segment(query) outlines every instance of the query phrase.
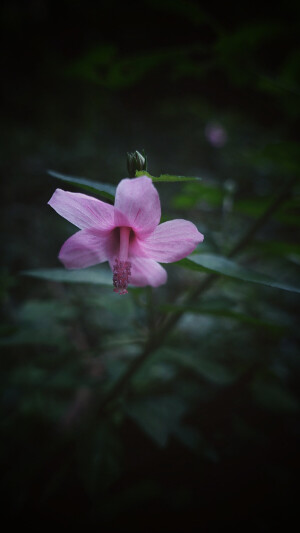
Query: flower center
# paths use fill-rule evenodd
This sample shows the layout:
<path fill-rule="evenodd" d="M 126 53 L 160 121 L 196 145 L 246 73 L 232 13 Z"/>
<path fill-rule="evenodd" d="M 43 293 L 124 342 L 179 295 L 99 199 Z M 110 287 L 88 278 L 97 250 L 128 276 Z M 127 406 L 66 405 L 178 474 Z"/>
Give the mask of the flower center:
<path fill-rule="evenodd" d="M 113 267 L 113 280 L 114 292 L 121 294 L 125 294 L 128 292 L 127 289 L 131 273 L 131 264 L 128 260 L 129 241 L 130 237 L 131 228 L 127 227 L 120 227 L 120 239 L 119 258 L 116 258 Z"/>

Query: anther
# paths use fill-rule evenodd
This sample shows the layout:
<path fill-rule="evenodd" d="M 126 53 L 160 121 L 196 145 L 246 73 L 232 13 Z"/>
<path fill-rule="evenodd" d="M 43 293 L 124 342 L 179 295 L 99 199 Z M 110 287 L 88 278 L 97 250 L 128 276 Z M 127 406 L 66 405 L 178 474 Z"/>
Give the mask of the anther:
<path fill-rule="evenodd" d="M 128 261 L 119 261 L 116 257 L 113 267 L 113 280 L 114 292 L 121 294 L 124 294 L 128 293 L 127 289 L 129 281 L 131 274 L 131 263 Z"/>

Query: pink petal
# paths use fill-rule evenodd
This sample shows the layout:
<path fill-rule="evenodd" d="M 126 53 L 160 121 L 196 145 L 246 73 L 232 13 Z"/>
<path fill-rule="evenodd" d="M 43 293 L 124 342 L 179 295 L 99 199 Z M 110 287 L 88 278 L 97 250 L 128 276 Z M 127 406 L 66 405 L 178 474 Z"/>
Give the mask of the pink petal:
<path fill-rule="evenodd" d="M 67 269 L 74 269 L 85 268 L 108 260 L 113 257 L 116 252 L 116 247 L 118 244 L 115 238 L 114 232 L 97 230 L 92 228 L 82 230 L 76 233 L 67 240 L 62 247 L 59 254 L 59 258 Z"/>
<path fill-rule="evenodd" d="M 151 259 L 134 257 L 129 257 L 129 261 L 131 262 L 131 275 L 129 283 L 133 285 L 142 287 L 148 285 L 155 287 L 157 287 L 167 282 L 167 272 L 160 264 L 155 261 Z"/>
<path fill-rule="evenodd" d="M 145 256 L 150 257 L 156 261 L 167 263 L 177 261 L 185 257 L 195 250 L 197 244 L 203 241 L 204 237 L 198 230 L 194 224 L 188 221 L 180 219 L 176 219 L 161 224 L 156 228 L 152 234 L 143 239 L 139 239 L 139 248 L 143 251 Z"/>
<path fill-rule="evenodd" d="M 84 194 L 64 191 L 60 189 L 56 189 L 48 204 L 60 215 L 76 226 L 81 229 L 96 227 L 100 229 L 110 229 L 114 227 L 114 206 Z"/>
<path fill-rule="evenodd" d="M 131 227 L 141 236 L 151 233 L 159 223 L 161 215 L 161 210 L 159 196 L 157 191 L 153 185 L 151 179 L 145 176 L 137 178 L 122 180 L 117 187 L 115 203 L 115 226 L 122 226 L 127 225 Z"/>

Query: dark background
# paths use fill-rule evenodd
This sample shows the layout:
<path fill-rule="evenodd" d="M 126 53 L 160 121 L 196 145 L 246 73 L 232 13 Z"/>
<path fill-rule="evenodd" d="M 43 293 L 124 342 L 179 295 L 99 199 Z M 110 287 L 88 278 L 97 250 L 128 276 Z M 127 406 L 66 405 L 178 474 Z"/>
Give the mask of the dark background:
<path fill-rule="evenodd" d="M 161 200 L 171 217 L 197 219 L 209 251 L 220 243 L 224 250 L 286 181 L 299 173 L 300 58 L 299 43 L 299 5 L 295 2 L 269 6 L 240 3 L 217 6 L 210 2 L 167 0 L 134 3 L 38 0 L 25 2 L 5 1 L 1 3 L 1 174 L 2 255 L 1 280 L 2 315 L 1 338 L 2 392 L 1 463 L 3 468 L 2 497 L 4 512 L 12 522 L 23 520 L 46 527 L 47 523 L 101 527 L 105 530 L 167 531 L 190 530 L 215 531 L 225 528 L 271 532 L 277 525 L 290 529 L 290 517 L 296 509 L 296 485 L 298 478 L 298 401 L 299 370 L 297 325 L 299 305 L 297 296 L 267 289 L 263 292 L 226 285 L 224 296 L 242 295 L 257 318 L 274 318 L 288 330 L 279 335 L 254 327 L 228 327 L 226 320 L 210 324 L 187 321 L 185 331 L 178 330 L 169 346 L 179 345 L 182 355 L 198 349 L 224 357 L 226 369 L 235 368 L 237 356 L 249 357 L 251 362 L 231 385 L 209 372 L 202 376 L 185 421 L 201 432 L 201 444 L 187 445 L 173 436 L 161 447 L 129 416 L 99 421 L 81 406 L 90 402 L 90 388 L 101 386 L 101 356 L 111 352 L 105 343 L 125 333 L 128 327 L 105 292 L 99 309 L 89 308 L 92 291 L 26 278 L 19 273 L 28 269 L 58 266 L 57 252 L 72 229 L 45 206 L 58 183 L 47 174 L 47 169 L 115 184 L 126 175 L 126 152 L 145 149 L 151 174 L 197 175 L 221 193 L 205 191 L 207 204 L 202 207 L 189 199 L 198 193 L 174 184 L 160 185 Z M 249 251 L 248 262 L 297 282 L 300 250 L 296 248 L 299 224 L 299 190 L 295 186 L 288 205 L 262 234 L 260 242 Z M 177 290 L 176 266 L 169 270 L 170 283 L 158 293 L 157 304 L 172 301 Z M 188 395 L 184 371 L 175 384 L 177 396 Z M 61 369 L 63 384 L 47 386 L 49 379 Z M 82 372 L 86 355 L 93 357 L 89 376 Z M 229 210 L 224 220 L 224 196 L 238 208 Z M 262 387 L 255 400 L 256 385 L 266 377 L 271 387 Z M 208 131 L 221 130 L 220 143 Z M 281 242 L 274 253 L 267 243 Z M 166 390 L 175 390 L 168 381 Z M 143 328 L 143 316 L 137 324 Z"/>

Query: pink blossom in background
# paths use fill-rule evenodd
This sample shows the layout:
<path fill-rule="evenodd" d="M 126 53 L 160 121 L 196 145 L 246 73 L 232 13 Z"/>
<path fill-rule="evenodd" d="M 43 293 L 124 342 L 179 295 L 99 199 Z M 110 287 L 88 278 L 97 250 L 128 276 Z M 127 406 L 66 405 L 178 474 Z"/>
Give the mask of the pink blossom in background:
<path fill-rule="evenodd" d="M 223 126 L 220 124 L 215 122 L 211 122 L 206 125 L 205 130 L 205 135 L 210 144 L 217 148 L 221 148 L 222 147 L 227 143 L 228 137 L 227 133 Z"/>
<path fill-rule="evenodd" d="M 84 194 L 69 192 L 57 189 L 48 203 L 55 211 L 80 229 L 63 244 L 58 257 L 67 269 L 79 269 L 108 261 L 113 272 L 114 291 L 123 294 L 127 293 L 128 282 L 136 286 L 150 285 L 156 288 L 167 281 L 167 272 L 159 263 L 168 263 L 180 260 L 190 254 L 204 238 L 193 223 L 181 219 L 177 219 L 160 224 L 161 210 L 159 195 L 150 178 L 144 176 L 136 178 L 122 180 L 117 187 L 114 206 Z"/>

